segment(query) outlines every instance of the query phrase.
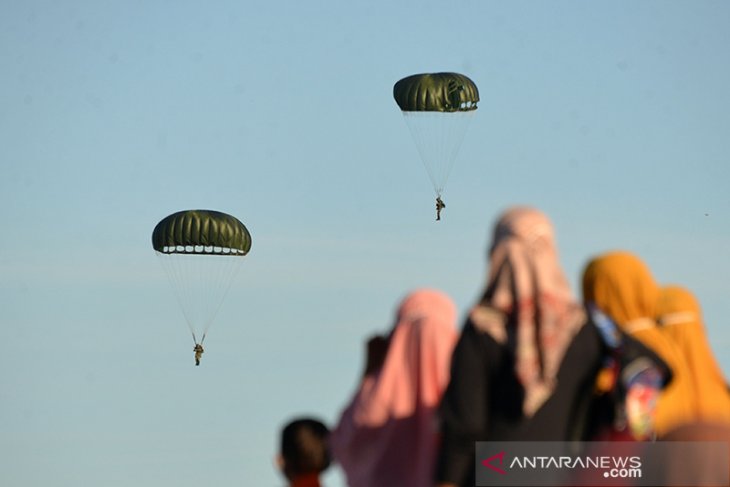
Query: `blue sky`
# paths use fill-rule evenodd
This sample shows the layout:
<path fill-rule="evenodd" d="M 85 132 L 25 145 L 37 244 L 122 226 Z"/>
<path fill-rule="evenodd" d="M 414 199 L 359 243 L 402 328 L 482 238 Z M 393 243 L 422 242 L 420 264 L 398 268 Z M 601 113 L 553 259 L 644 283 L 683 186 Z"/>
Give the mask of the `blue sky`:
<path fill-rule="evenodd" d="M 0 200 L 6 235 L 0 242 L 0 314 L 5 343 L 0 372 L 0 484 L 18 486 L 281 485 L 272 463 L 280 426 L 294 415 L 311 414 L 333 423 L 355 386 L 365 337 L 388 328 L 399 299 L 418 286 L 438 287 L 453 296 L 463 314 L 482 288 L 489 228 L 500 211 L 513 204 L 532 204 L 544 210 L 555 222 L 563 265 L 576 286 L 583 264 L 594 254 L 619 247 L 645 258 L 659 280 L 692 287 L 702 302 L 713 348 L 726 373 L 730 374 L 730 334 L 726 327 L 730 237 L 729 175 L 730 131 L 730 4 L 721 1 L 513 2 L 350 2 L 0 1 Z M 171 289 L 149 242 L 153 226 L 168 213 L 189 208 L 211 208 L 236 215 L 250 229 L 254 242 L 208 337 L 202 367 L 193 366 L 192 342 Z M 392 84 L 411 73 L 455 70 L 468 75 L 480 87 L 481 101 L 445 190 L 443 221 L 434 222 L 433 192 L 401 113 L 392 99 Z M 342 485 L 336 468 L 327 477 L 330 485 Z"/>

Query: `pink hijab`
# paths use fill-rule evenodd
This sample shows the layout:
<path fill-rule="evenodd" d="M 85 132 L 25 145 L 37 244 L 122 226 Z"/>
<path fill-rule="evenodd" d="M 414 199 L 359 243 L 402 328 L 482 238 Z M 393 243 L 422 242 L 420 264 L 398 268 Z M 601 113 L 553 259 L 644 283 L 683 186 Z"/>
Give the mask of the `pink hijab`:
<path fill-rule="evenodd" d="M 402 487 L 419 487 L 432 485 L 438 442 L 436 410 L 448 382 L 451 355 L 457 339 L 456 321 L 457 315 L 455 304 L 442 292 L 421 288 L 407 296 L 400 305 L 383 365 L 376 373 L 366 376 L 349 405 L 343 412 L 338 425 L 331 434 L 330 441 L 333 457 L 345 471 L 349 487 L 397 486 Z"/>
<path fill-rule="evenodd" d="M 497 222 L 490 251 L 488 283 L 481 301 L 471 312 L 471 320 L 476 328 L 488 333 L 498 342 L 506 345 L 508 341 L 515 349 L 515 372 L 525 391 L 523 414 L 531 417 L 552 394 L 557 373 L 568 346 L 585 321 L 585 314 L 572 293 L 567 279 L 560 265 L 552 225 L 547 216 L 535 209 L 527 207 L 513 207 L 505 212 Z"/>

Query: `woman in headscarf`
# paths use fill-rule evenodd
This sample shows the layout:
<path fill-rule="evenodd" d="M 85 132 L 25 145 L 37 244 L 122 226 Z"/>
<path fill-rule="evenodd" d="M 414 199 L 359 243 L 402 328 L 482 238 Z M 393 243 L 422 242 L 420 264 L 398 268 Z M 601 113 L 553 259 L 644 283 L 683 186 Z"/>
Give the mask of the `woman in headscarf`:
<path fill-rule="evenodd" d="M 674 343 L 685 360 L 689 371 L 689 383 L 693 390 L 692 397 L 696 398 L 694 416 L 694 420 L 698 421 L 730 424 L 730 393 L 727 383 L 710 347 L 702 320 L 702 315 L 699 303 L 693 294 L 684 287 L 673 285 L 663 287 L 660 292 L 657 314 L 661 331 Z"/>
<path fill-rule="evenodd" d="M 437 407 L 448 382 L 451 353 L 457 339 L 456 320 L 457 312 L 453 301 L 442 292 L 429 289 L 420 289 L 408 295 L 402 302 L 397 313 L 396 323 L 388 338 L 373 338 L 368 344 L 368 358 L 364 376 L 355 395 L 342 414 L 338 425 L 331 435 L 330 442 L 333 457 L 343 469 L 350 487 L 373 487 L 378 486 L 421 487 L 431 485 L 434 473 L 435 458 L 439 441 L 436 416 Z"/>
<path fill-rule="evenodd" d="M 636 339 L 657 354 L 671 370 L 671 382 L 659 394 L 653 414 L 652 427 L 653 433 L 660 436 L 672 429 L 692 420 L 696 407 L 691 385 L 691 379 L 685 358 L 677 347 L 659 328 L 656 321 L 660 290 L 649 269 L 638 257 L 628 252 L 618 251 L 605 254 L 590 261 L 583 274 L 583 297 L 589 308 L 594 307 L 607 315 L 618 327 L 621 331 Z"/>
<path fill-rule="evenodd" d="M 565 441 L 576 438 L 575 422 L 580 413 L 581 398 L 590 394 L 603 357 L 603 344 L 595 327 L 586 324 L 586 315 L 571 291 L 568 281 L 560 265 L 551 222 L 541 211 L 527 207 L 513 207 L 502 214 L 495 227 L 489 254 L 489 271 L 485 290 L 476 306 L 470 311 L 452 359 L 451 380 L 442 404 L 443 444 L 440 454 L 437 480 L 441 486 L 473 486 L 475 471 L 475 441 L 516 441 L 539 440 Z"/>

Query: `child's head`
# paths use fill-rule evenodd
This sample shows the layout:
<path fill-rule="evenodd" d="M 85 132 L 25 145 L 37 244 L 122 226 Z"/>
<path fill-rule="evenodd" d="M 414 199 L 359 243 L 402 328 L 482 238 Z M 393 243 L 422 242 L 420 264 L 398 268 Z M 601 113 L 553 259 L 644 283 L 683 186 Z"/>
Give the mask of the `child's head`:
<path fill-rule="evenodd" d="M 288 423 L 282 430 L 280 452 L 278 460 L 279 467 L 288 479 L 301 475 L 314 473 L 318 474 L 326 469 L 330 463 L 330 457 L 327 442 L 329 430 L 322 422 L 309 418 L 299 418 Z"/>

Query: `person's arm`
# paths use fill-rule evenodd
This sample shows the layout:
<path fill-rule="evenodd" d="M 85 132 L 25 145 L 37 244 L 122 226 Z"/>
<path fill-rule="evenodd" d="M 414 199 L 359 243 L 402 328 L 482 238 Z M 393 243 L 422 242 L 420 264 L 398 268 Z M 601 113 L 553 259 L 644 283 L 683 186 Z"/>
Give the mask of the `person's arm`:
<path fill-rule="evenodd" d="M 389 337 L 381 335 L 374 335 L 368 339 L 365 345 L 365 364 L 360 382 L 354 395 L 342 413 L 336 426 L 330 433 L 329 439 L 332 455 L 346 472 L 360 461 L 360 448 L 367 448 L 373 435 L 377 434 L 374 428 L 367 427 L 361 423 L 362 415 L 357 419 L 358 411 L 368 410 L 374 388 L 377 382 L 377 374 L 383 366 L 390 342 Z"/>
<path fill-rule="evenodd" d="M 388 350 L 389 342 L 389 338 L 381 335 L 375 335 L 369 339 L 366 345 L 366 356 L 364 374 L 365 377 L 373 374 L 379 370 L 383 365 Z"/>

